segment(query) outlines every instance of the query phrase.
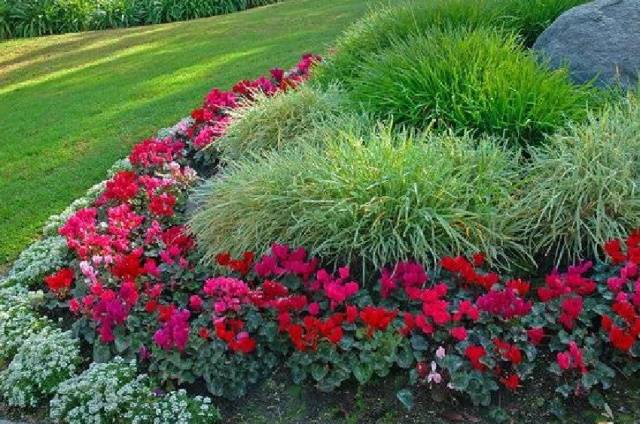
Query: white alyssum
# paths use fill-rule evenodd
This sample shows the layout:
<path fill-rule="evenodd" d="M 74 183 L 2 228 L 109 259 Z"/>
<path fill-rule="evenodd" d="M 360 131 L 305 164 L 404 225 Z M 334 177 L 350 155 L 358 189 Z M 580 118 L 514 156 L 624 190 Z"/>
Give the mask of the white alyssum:
<path fill-rule="evenodd" d="M 7 275 L 0 283 L 1 286 L 19 285 L 27 287 L 41 287 L 43 283 L 43 277 L 48 274 L 54 272 L 65 265 L 68 251 L 65 239 L 57 234 L 53 236 L 47 237 L 32 244 L 20 254 Z"/>
<path fill-rule="evenodd" d="M 210 398 L 200 396 L 190 397 L 184 389 L 170 392 L 155 401 L 154 407 L 152 408 L 154 413 L 153 424 L 211 424 L 220 421 L 220 415 L 218 409 L 212 405 Z"/>
<path fill-rule="evenodd" d="M 79 345 L 69 331 L 65 332 L 56 327 L 46 326 L 30 336 L 20 346 L 6 369 L 0 371 L 0 392 L 9 405 L 21 407 L 36 407 L 44 400 L 54 393 L 58 385 L 74 374 L 80 361 Z"/>
<path fill-rule="evenodd" d="M 92 363 L 86 371 L 64 382 L 58 386 L 55 396 L 50 403 L 50 418 L 56 422 L 66 422 L 72 424 L 104 424 L 121 422 L 126 417 L 128 422 L 133 422 L 133 418 L 142 411 L 142 407 L 150 396 L 148 385 L 148 379 L 146 375 L 137 375 L 136 361 L 128 362 L 117 356 L 111 362 L 103 363 Z"/>
<path fill-rule="evenodd" d="M 47 319 L 38 315 L 33 308 L 32 304 L 42 301 L 43 294 L 41 291 L 37 292 L 29 292 L 25 288 L 18 286 L 5 288 L 0 290 L 0 364 L 9 363 L 22 344 L 31 336 L 50 324 Z"/>
<path fill-rule="evenodd" d="M 129 362 L 117 356 L 112 361 L 105 363 L 92 363 L 86 371 L 60 384 L 57 389 L 55 396 L 50 403 L 50 417 L 53 421 L 74 424 L 115 424 L 125 422 L 132 424 L 212 424 L 220 421 L 220 413 L 209 398 L 200 396 L 190 397 L 184 389 L 173 391 L 163 395 L 157 395 L 153 393 L 151 381 L 145 374 L 138 375 L 135 361 Z"/>

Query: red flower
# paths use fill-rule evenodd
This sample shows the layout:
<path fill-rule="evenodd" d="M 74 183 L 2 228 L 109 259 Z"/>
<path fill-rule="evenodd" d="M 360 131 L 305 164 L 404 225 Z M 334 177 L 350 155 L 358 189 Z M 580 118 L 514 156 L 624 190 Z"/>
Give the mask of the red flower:
<path fill-rule="evenodd" d="M 360 318 L 367 324 L 369 335 L 372 335 L 374 331 L 379 330 L 384 331 L 397 315 L 397 311 L 388 310 L 381 307 L 367 306 L 360 311 Z"/>
<path fill-rule="evenodd" d="M 622 252 L 620 240 L 616 239 L 608 241 L 604 245 L 604 249 L 606 253 L 610 258 L 614 264 L 618 264 L 624 262 L 626 259 L 626 255 Z"/>
<path fill-rule="evenodd" d="M 451 335 L 459 342 L 465 340 L 467 337 L 467 330 L 463 327 L 455 327 L 450 330 Z"/>
<path fill-rule="evenodd" d="M 210 337 L 210 333 L 209 329 L 205 327 L 201 327 L 198 331 L 198 334 L 201 338 L 206 340 L 207 339 Z"/>
<path fill-rule="evenodd" d="M 636 337 L 629 333 L 614 325 L 613 325 L 609 334 L 609 339 L 613 346 L 623 352 L 627 352 L 631 349 L 635 342 Z"/>
<path fill-rule="evenodd" d="M 501 383 L 508 389 L 512 391 L 515 391 L 520 385 L 520 379 L 517 374 L 511 374 L 506 377 L 501 378 Z"/>
<path fill-rule="evenodd" d="M 354 323 L 357 318 L 358 314 L 358 308 L 355 306 L 349 305 L 347 306 L 346 307 L 346 321 L 349 323 Z"/>
<path fill-rule="evenodd" d="M 138 191 L 137 176 L 134 172 L 128 171 L 121 171 L 115 174 L 111 180 L 107 181 L 105 190 L 103 194 L 103 200 L 117 200 L 121 202 L 126 202 L 135 196 Z"/>
<path fill-rule="evenodd" d="M 529 339 L 535 345 L 539 345 L 544 337 L 544 328 L 540 327 L 536 327 L 538 328 L 532 328 L 526 331 Z"/>
<path fill-rule="evenodd" d="M 256 346 L 256 341 L 248 336 L 240 339 L 239 340 L 235 340 L 230 343 L 229 346 L 234 352 L 241 352 L 245 354 L 250 353 L 255 350 Z"/>
<path fill-rule="evenodd" d="M 426 362 L 422 361 L 417 363 L 416 368 L 418 374 L 421 378 L 425 378 L 429 372 L 429 368 Z"/>
<path fill-rule="evenodd" d="M 44 278 L 44 280 L 48 288 L 57 295 L 64 295 L 70 288 L 73 282 L 74 278 L 74 273 L 72 269 L 68 268 L 63 268 L 55 273 Z"/>
<path fill-rule="evenodd" d="M 562 312 L 559 318 L 559 322 L 568 330 L 572 329 L 574 325 L 575 321 L 580 315 L 582 311 L 583 307 L 583 301 L 581 297 L 572 297 L 564 300 L 561 304 Z"/>
<path fill-rule="evenodd" d="M 168 217 L 173 216 L 174 212 L 173 208 L 176 203 L 176 197 L 169 193 L 163 193 L 159 195 L 154 194 L 150 196 L 150 200 L 149 207 L 150 212 L 158 216 L 163 216 Z"/>
<path fill-rule="evenodd" d="M 479 345 L 471 345 L 466 348 L 465 352 L 465 356 L 469 359 L 473 368 L 481 371 L 485 369 L 485 365 L 480 362 L 480 359 L 486 355 L 486 351 L 484 347 Z"/>
<path fill-rule="evenodd" d="M 515 280 L 511 280 L 506 283 L 506 287 L 516 291 L 517 292 L 519 296 L 524 297 L 527 295 L 530 289 L 530 283 L 524 281 L 520 279 L 513 279 Z"/>

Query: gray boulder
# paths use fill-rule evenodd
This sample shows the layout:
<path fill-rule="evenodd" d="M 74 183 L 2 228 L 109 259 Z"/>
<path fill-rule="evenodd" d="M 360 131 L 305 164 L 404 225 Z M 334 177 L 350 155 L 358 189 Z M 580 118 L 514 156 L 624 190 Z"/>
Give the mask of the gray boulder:
<path fill-rule="evenodd" d="M 569 10 L 563 14 L 539 36 L 533 47 L 537 51 L 555 68 L 566 64 L 569 68 L 572 79 L 578 83 L 585 83 L 595 78 L 595 85 L 606 86 L 617 83 L 626 88 L 636 87 L 640 70 L 640 0 L 597 0 Z"/>

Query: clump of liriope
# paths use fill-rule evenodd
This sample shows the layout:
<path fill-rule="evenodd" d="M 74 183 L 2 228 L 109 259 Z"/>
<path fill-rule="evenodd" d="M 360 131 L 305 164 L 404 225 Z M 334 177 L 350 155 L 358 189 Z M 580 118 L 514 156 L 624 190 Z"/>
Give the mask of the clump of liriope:
<path fill-rule="evenodd" d="M 545 135 L 565 126 L 571 120 L 579 121 L 586 117 L 588 105 L 594 97 L 590 87 L 571 84 L 566 69 L 549 70 L 530 53 L 522 51 L 515 36 L 503 34 L 492 29 L 459 29 L 435 29 L 427 34 L 408 38 L 363 61 L 360 66 L 360 77 L 347 84 L 349 97 L 357 105 L 362 104 L 368 112 L 379 118 L 392 118 L 398 123 L 422 129 L 432 126 L 443 129 L 451 128 L 457 131 L 471 130 L 478 134 L 504 137 L 515 145 L 536 145 L 543 141 Z"/>
<path fill-rule="evenodd" d="M 27 249 L 23 250 L 4 279 L 0 279 L 0 287 L 6 287 L 12 285 L 19 285 L 27 287 L 36 287 L 42 285 L 42 279 L 45 275 L 54 271 L 64 266 L 68 252 L 66 242 L 63 237 L 57 235 L 55 236 L 47 237 L 33 243 Z"/>
<path fill-rule="evenodd" d="M 612 238 L 622 237 L 640 224 L 640 106 L 636 92 L 622 102 L 605 108 L 602 112 L 591 115 L 587 123 L 573 126 L 567 131 L 554 135 L 545 146 L 531 150 L 531 159 L 523 171 L 522 196 L 515 205 L 511 215 L 524 225 L 523 240 L 529 243 L 531 251 L 549 256 L 557 262 L 581 258 L 600 257 L 602 244 Z"/>
<path fill-rule="evenodd" d="M 299 135 L 307 133 L 342 114 L 343 94 L 337 85 L 331 85 L 325 90 L 316 89 L 304 84 L 295 89 L 269 96 L 262 94 L 256 94 L 255 99 L 246 105 L 231 112 L 232 121 L 224 136 L 214 144 L 223 151 L 222 156 L 225 160 L 237 159 L 253 153 L 280 149 L 286 145 L 296 144 Z"/>
<path fill-rule="evenodd" d="M 9 405 L 21 407 L 36 407 L 40 405 L 52 395 L 60 383 L 70 378 L 76 371 L 81 361 L 78 341 L 73 338 L 70 331 L 65 332 L 52 326 L 46 326 L 26 339 L 20 346 L 6 369 L 0 371 L 0 392 Z"/>
<path fill-rule="evenodd" d="M 0 367 L 10 361 L 24 342 L 31 336 L 36 333 L 49 324 L 48 320 L 37 313 L 34 309 L 33 304 L 43 300 L 43 292 L 28 292 L 24 287 L 18 286 L 14 286 L 0 290 Z"/>
<path fill-rule="evenodd" d="M 388 5 L 374 8 L 371 13 L 350 27 L 336 42 L 335 53 L 327 58 L 314 72 L 314 78 L 323 84 L 333 81 L 348 81 L 359 76 L 360 64 L 374 54 L 386 49 L 395 42 L 406 39 L 417 34 L 423 34 L 434 28 L 451 28 L 462 27 L 470 29 L 491 27 L 506 32 L 514 32 L 525 46 L 531 46 L 541 32 L 565 11 L 588 0 L 455 0 L 431 0 L 427 1 L 414 1 L 392 2 Z"/>
<path fill-rule="evenodd" d="M 118 356 L 111 361 L 106 363 L 92 363 L 85 372 L 59 384 L 55 396 L 50 403 L 50 418 L 58 422 L 73 424 L 117 424 L 125 421 L 134 424 L 211 424 L 220 421 L 220 414 L 209 398 L 200 396 L 191 397 L 183 390 L 174 391 L 161 395 L 153 393 L 150 380 L 147 375 L 138 373 L 135 361 L 128 362 Z"/>
<path fill-rule="evenodd" d="M 268 154 L 260 161 L 250 159 L 232 163 L 223 177 L 213 179 L 201 187 L 195 198 L 200 206 L 188 222 L 204 250 L 205 258 L 210 260 L 221 251 L 241 252 L 245 250 L 264 251 L 275 241 L 306 247 L 314 254 L 346 263 L 357 261 L 380 267 L 409 257 L 431 265 L 444 255 L 485 252 L 491 262 L 506 265 L 511 253 L 520 251 L 514 240 L 514 228 L 505 225 L 504 214 L 510 204 L 516 161 L 511 152 L 490 139 L 474 141 L 469 136 L 435 135 L 413 136 L 409 134 L 395 135 L 386 128 L 362 138 L 346 132 L 336 139 L 324 141 L 323 149 L 307 145 Z"/>

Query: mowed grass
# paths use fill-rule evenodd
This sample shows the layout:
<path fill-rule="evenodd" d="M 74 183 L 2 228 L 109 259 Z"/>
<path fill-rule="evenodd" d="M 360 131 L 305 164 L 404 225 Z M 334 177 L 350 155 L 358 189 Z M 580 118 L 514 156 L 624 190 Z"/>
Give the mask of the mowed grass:
<path fill-rule="evenodd" d="M 172 125 L 199 104 L 207 90 L 215 86 L 229 87 L 239 79 L 256 77 L 276 66 L 289 67 L 295 63 L 300 54 L 310 51 L 323 53 L 339 32 L 368 11 L 371 1 L 357 0 L 289 0 L 282 3 L 235 14 L 185 22 L 125 29 L 0 42 L 0 267 L 15 258 L 19 252 L 39 235 L 39 230 L 49 216 L 60 211 L 92 185 L 105 178 L 105 172 L 115 160 L 125 156 L 136 141 L 153 135 L 160 128 Z"/>

